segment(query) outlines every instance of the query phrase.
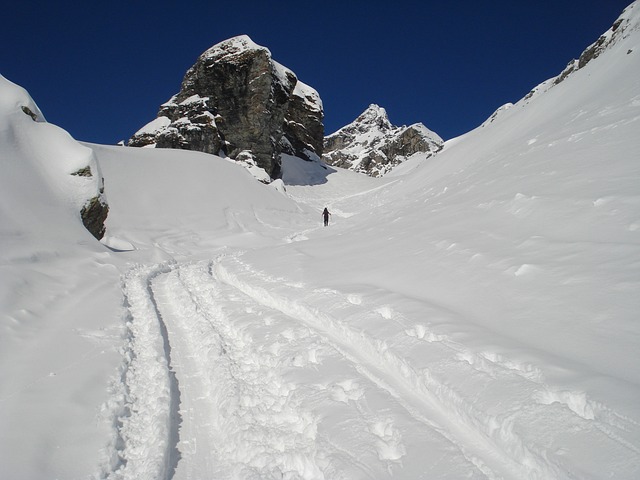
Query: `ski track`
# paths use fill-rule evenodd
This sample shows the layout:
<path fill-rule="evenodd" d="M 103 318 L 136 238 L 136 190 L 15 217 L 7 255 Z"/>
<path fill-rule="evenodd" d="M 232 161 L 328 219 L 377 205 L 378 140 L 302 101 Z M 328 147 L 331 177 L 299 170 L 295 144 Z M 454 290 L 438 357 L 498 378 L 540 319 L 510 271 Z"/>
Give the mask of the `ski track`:
<path fill-rule="evenodd" d="M 133 479 L 159 479 L 170 478 L 179 460 L 179 454 L 176 448 L 178 421 L 176 417 L 179 400 L 179 389 L 175 375 L 169 369 L 171 354 L 165 325 L 162 321 L 151 288 L 152 279 L 169 271 L 169 267 L 165 265 L 150 267 L 137 266 L 131 269 L 123 281 L 124 302 L 127 312 L 128 339 L 124 350 L 124 363 L 121 374 L 121 386 L 109 407 L 113 411 L 115 431 L 111 454 L 99 477 L 116 480 Z"/>
<path fill-rule="evenodd" d="M 415 312 L 430 312 L 423 304 L 400 312 L 383 302 L 334 290 L 305 288 L 255 270 L 238 253 L 210 261 L 132 268 L 123 281 L 128 332 L 120 389 L 109 406 L 114 416 L 114 437 L 109 458 L 99 478 L 112 479 L 276 478 L 303 479 L 377 478 L 383 473 L 402 476 L 403 458 L 411 446 L 403 438 L 421 430 L 435 448 L 447 452 L 467 477 L 495 479 L 578 479 L 587 475 L 606 476 L 611 454 L 632 479 L 634 465 L 640 464 L 640 448 L 629 439 L 638 438 L 639 424 L 581 392 L 547 385 L 542 367 L 510 359 L 506 354 L 468 348 Z M 329 403 L 350 412 L 351 427 L 336 437 L 339 426 L 327 424 L 313 407 Z M 331 361 L 343 365 L 338 371 L 352 372 L 345 379 L 324 384 L 306 380 Z M 579 436 L 581 441 L 602 445 L 602 456 L 582 460 L 571 456 L 570 442 Z M 368 406 L 384 396 L 404 409 L 407 419 L 396 418 L 397 407 L 382 414 Z M 375 444 L 375 458 L 365 448 Z M 502 400 L 496 405 L 496 390 Z"/>
<path fill-rule="evenodd" d="M 332 300 L 321 302 L 337 310 L 358 307 L 356 313 L 341 320 L 298 297 L 290 298 L 282 281 L 253 270 L 236 255 L 214 265 L 215 273 L 221 280 L 238 288 L 258 302 L 279 310 L 326 335 L 334 346 L 355 362 L 363 373 L 401 402 L 422 423 L 435 428 L 452 441 L 489 478 L 582 478 L 582 467 L 566 461 L 562 454 L 526 437 L 526 429 L 518 429 L 518 421 L 538 422 L 540 431 L 558 432 L 562 425 L 569 425 L 594 444 L 620 444 L 627 453 L 619 462 L 628 466 L 630 475 L 640 459 L 638 447 L 624 437 L 637 438 L 638 423 L 591 399 L 583 392 L 570 391 L 546 385 L 540 367 L 520 363 L 490 352 L 477 353 L 452 340 L 449 336 L 432 332 L 422 323 L 411 327 L 397 318 L 406 335 L 442 348 L 449 361 L 442 369 L 419 368 L 400 352 L 406 350 L 404 342 L 393 349 L 393 336 L 385 335 L 385 340 L 369 337 L 363 320 L 369 312 L 363 309 L 362 299 L 328 291 Z M 473 385 L 476 381 L 489 382 L 505 390 L 505 405 L 499 410 L 472 396 L 478 385 L 471 387 L 465 396 L 465 385 Z M 381 306 L 373 311 L 389 321 L 397 316 L 389 306 Z M 361 318 L 357 329 L 351 326 L 354 316 Z M 606 461 L 609 453 L 603 454 L 602 463 Z M 592 459 L 596 467 L 599 459 Z M 327 291 L 318 292 L 326 297 Z M 554 411 L 546 415 L 545 409 Z"/>

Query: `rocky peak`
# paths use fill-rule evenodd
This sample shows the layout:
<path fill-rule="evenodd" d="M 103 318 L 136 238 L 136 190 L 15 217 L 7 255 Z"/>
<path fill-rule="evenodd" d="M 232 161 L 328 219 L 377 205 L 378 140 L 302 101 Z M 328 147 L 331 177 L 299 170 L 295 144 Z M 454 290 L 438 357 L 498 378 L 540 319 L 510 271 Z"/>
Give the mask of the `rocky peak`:
<path fill-rule="evenodd" d="M 216 61 L 222 60 L 226 57 L 225 61 L 231 61 L 241 55 L 248 51 L 255 50 L 259 50 L 264 51 L 267 55 L 271 56 L 271 55 L 268 49 L 255 43 L 248 35 L 240 35 L 226 40 L 211 47 L 202 54 L 200 58 L 210 58 Z"/>
<path fill-rule="evenodd" d="M 328 164 L 345 168 L 373 176 L 382 176 L 394 167 L 416 153 L 427 153 L 434 154 L 442 148 L 443 140 L 435 133 L 430 130 L 421 123 L 400 127 L 392 125 L 385 109 L 375 104 L 371 104 L 368 108 L 351 123 L 325 138 L 323 160 Z"/>
<path fill-rule="evenodd" d="M 362 114 L 358 116 L 354 122 L 349 126 L 353 126 L 359 130 L 364 131 L 369 131 L 374 128 L 382 132 L 390 131 L 394 128 L 389 121 L 387 113 L 385 109 L 375 104 L 371 104 Z M 344 128 L 350 127 L 348 126 Z"/>
<path fill-rule="evenodd" d="M 245 34 L 224 41 L 206 50 L 186 73 L 179 92 L 161 106 L 157 118 L 138 131 L 127 143 L 131 146 L 146 146 L 187 149 L 225 155 L 233 159 L 242 153 L 243 158 L 250 154 L 257 166 L 265 170 L 272 179 L 280 176 L 280 156 L 283 152 L 309 160 L 322 156 L 324 128 L 322 104 L 316 90 L 299 81 L 292 71 L 272 59 L 270 50 L 256 44 Z"/>

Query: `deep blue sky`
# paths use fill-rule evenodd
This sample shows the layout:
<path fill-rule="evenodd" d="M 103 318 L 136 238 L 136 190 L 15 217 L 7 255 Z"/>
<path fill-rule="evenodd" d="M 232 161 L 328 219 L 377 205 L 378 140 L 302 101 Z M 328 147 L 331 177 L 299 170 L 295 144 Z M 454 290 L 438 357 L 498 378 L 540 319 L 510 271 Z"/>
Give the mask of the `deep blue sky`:
<path fill-rule="evenodd" d="M 78 140 L 109 144 L 128 138 L 157 115 L 158 107 L 178 91 L 183 75 L 205 49 L 227 38 L 247 33 L 255 42 L 270 49 L 274 59 L 293 70 L 302 81 L 317 89 L 324 103 L 326 134 L 348 124 L 372 102 L 387 108 L 391 122 L 398 125 L 422 122 L 447 140 L 475 128 L 503 103 L 519 101 L 533 86 L 557 74 L 610 26 L 631 0 L 504 0 L 378 1 L 374 0 L 256 1 L 143 1 L 6 0 L 2 8 L 0 74 L 27 89 L 49 121 L 62 127 Z"/>

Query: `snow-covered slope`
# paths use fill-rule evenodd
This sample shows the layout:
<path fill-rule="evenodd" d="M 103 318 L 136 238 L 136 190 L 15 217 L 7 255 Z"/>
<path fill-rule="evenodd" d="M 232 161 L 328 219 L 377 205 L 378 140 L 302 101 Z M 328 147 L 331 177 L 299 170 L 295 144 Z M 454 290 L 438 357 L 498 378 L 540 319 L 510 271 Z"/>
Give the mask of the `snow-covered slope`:
<path fill-rule="evenodd" d="M 0 463 L 6 478 L 257 478 L 320 479 L 443 478 L 514 479 L 638 478 L 640 470 L 640 299 L 640 162 L 640 60 L 639 3 L 625 12 L 626 30 L 597 57 L 559 83 L 505 109 L 478 129 L 448 142 L 435 158 L 412 158 L 381 179 L 284 156 L 285 186 L 259 184 L 239 165 L 193 152 L 91 146 L 103 171 L 111 207 L 106 242 L 119 251 L 108 250 L 89 236 L 75 242 L 78 219 L 66 222 L 62 236 L 24 237 L 21 255 L 3 256 L 0 322 Z M 2 158 L 24 158 L 25 147 L 13 148 L 2 142 Z M 41 184 L 21 176 L 22 191 L 35 193 Z M 9 204 L 19 191 L 2 188 L 0 205 Z M 0 241 L 16 251 L 10 229 L 3 229 Z M 332 213 L 329 227 L 323 227 L 320 213 L 326 205 Z M 55 212 L 68 207 L 51 201 Z M 37 228 L 25 219 L 24 229 Z"/>
<path fill-rule="evenodd" d="M 325 138 L 323 158 L 328 164 L 349 169 L 376 177 L 382 176 L 414 154 L 421 153 L 426 153 L 430 156 L 438 152 L 442 147 L 443 141 L 439 136 L 420 123 L 399 127 L 391 124 L 385 109 L 373 103 L 354 121 Z"/>
<path fill-rule="evenodd" d="M 0 76 L 0 460 L 3 478 L 69 478 L 93 471 L 110 428 L 96 421 L 97 410 L 105 400 L 106 388 L 120 357 L 117 353 L 121 295 L 116 271 L 108 253 L 83 226 L 80 212 L 86 201 L 100 195 L 101 175 L 93 151 L 75 141 L 63 130 L 44 121 L 43 115 L 26 91 Z M 72 175 L 89 167 L 93 176 Z M 102 348 L 110 342 L 112 348 Z"/>

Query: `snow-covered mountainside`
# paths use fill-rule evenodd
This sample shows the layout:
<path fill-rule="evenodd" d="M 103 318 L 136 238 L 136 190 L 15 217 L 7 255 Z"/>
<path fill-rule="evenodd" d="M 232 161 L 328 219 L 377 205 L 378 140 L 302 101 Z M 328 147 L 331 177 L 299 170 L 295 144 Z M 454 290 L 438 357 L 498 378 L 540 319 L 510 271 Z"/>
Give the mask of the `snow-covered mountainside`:
<path fill-rule="evenodd" d="M 224 155 L 261 168 L 272 178 L 280 177 L 280 154 L 284 153 L 315 161 L 322 155 L 324 131 L 322 101 L 314 89 L 300 81 L 292 71 L 272 59 L 271 52 L 266 48 L 256 44 L 245 34 L 216 44 L 203 53 L 185 75 L 179 92 L 161 107 L 157 118 L 139 130 L 128 142 L 129 146 L 184 149 Z"/>
<path fill-rule="evenodd" d="M 435 154 L 442 148 L 443 140 L 436 134 L 420 123 L 399 127 L 391 124 L 385 109 L 373 103 L 353 122 L 325 138 L 323 159 L 327 164 L 344 168 L 367 174 L 374 177 L 382 176 L 414 154 L 421 153 Z"/>
<path fill-rule="evenodd" d="M 0 452 L 3 478 L 198 479 L 592 479 L 638 479 L 640 472 L 640 228 L 640 1 L 623 12 L 624 30 L 592 60 L 554 85 L 499 111 L 492 121 L 446 144 L 437 156 L 415 155 L 380 179 L 283 155 L 283 182 L 259 183 L 240 165 L 197 152 L 90 145 L 104 176 L 111 209 L 103 245 L 87 234 L 51 178 L 33 175 L 32 151 L 50 146 L 51 138 L 21 111 L 2 109 L 0 158 L 12 176 L 0 176 Z M 324 206 L 332 213 L 328 228 L 321 225 Z M 58 146 L 71 154 L 78 145 L 70 141 Z M 27 108 L 41 119 L 34 103 Z M 27 131 L 29 142 L 16 142 Z"/>

